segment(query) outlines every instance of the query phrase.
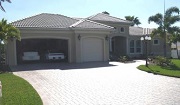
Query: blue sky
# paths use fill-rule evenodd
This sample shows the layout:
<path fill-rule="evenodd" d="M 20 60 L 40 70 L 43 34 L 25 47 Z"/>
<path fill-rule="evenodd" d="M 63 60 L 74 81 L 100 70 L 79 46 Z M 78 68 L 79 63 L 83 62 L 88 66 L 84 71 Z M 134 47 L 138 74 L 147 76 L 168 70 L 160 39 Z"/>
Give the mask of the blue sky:
<path fill-rule="evenodd" d="M 71 17 L 82 17 L 84 18 L 101 12 L 106 11 L 110 13 L 110 15 L 124 19 L 124 16 L 130 15 L 132 16 L 133 15 L 139 17 L 141 23 L 140 27 L 145 27 L 143 28 L 150 27 L 157 27 L 154 23 L 148 24 L 148 17 L 157 13 L 163 13 L 164 9 L 164 0 L 10 0 L 13 2 L 9 4 L 9 3 L 6 2 L 2 3 L 3 7 L 5 8 L 6 12 L 0 11 L 0 19 L 4 18 L 8 20 L 8 22 L 10 22 L 14 21 L 34 15 L 41 13 L 51 13 L 60 14 Z M 166 9 L 173 6 L 178 6 L 176 7 L 180 8 L 180 0 L 166 0 Z M 180 27 L 180 24 L 176 24 L 179 25 Z"/>

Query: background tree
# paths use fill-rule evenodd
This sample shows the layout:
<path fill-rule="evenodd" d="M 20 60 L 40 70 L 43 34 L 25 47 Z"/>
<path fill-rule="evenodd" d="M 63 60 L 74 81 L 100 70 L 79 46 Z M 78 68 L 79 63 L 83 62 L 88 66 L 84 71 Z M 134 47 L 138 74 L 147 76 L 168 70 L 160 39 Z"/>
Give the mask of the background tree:
<path fill-rule="evenodd" d="M 167 9 L 164 14 L 163 16 L 161 13 L 158 13 L 154 15 L 149 17 L 148 21 L 149 23 L 152 22 L 156 23 L 158 26 L 158 28 L 154 30 L 153 29 L 152 36 L 152 37 L 156 35 L 161 36 L 159 37 L 163 38 L 164 42 L 164 47 L 163 45 L 164 53 L 164 57 L 168 56 L 166 55 L 167 39 L 167 35 L 166 35 L 167 33 L 171 35 L 173 34 L 173 32 L 178 30 L 179 29 L 175 26 L 173 26 L 173 24 L 179 21 L 180 21 L 180 19 L 179 12 L 180 12 L 179 8 L 175 7 L 170 7 L 172 8 Z"/>
<path fill-rule="evenodd" d="M 178 42 L 180 42 L 180 28 L 179 30 L 174 32 L 171 36 L 169 40 L 171 44 L 172 44 L 172 43 L 176 45 L 176 50 L 178 58 L 179 59 L 180 58 L 178 50 Z"/>
<path fill-rule="evenodd" d="M 5 1 L 9 2 L 10 3 L 12 2 L 9 0 L 0 0 L 0 9 L 5 12 L 5 10 L 2 5 L 1 3 Z"/>
<path fill-rule="evenodd" d="M 102 12 L 103 13 L 109 15 L 110 15 L 110 13 L 106 11 Z"/>
<path fill-rule="evenodd" d="M 2 42 L 6 44 L 6 42 L 7 44 L 9 39 L 12 40 L 15 38 L 16 39 L 20 40 L 21 39 L 20 35 L 20 31 L 15 27 L 10 24 L 7 23 L 7 20 L 3 19 L 0 21 L 0 43 L 2 47 Z M 1 61 L 1 50 L 0 52 L 0 63 Z"/>
<path fill-rule="evenodd" d="M 141 24 L 141 23 L 138 18 L 139 17 L 129 16 L 125 16 L 125 19 L 129 21 L 132 21 L 133 22 L 132 26 L 137 25 L 137 26 Z"/>

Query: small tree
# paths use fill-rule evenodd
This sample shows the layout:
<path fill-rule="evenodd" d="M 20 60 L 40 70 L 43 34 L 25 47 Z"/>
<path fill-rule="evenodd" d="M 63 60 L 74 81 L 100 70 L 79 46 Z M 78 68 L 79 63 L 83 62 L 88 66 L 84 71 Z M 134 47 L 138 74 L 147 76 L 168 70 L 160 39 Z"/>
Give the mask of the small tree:
<path fill-rule="evenodd" d="M 19 29 L 18 29 L 10 24 L 7 23 L 7 20 L 3 19 L 0 21 L 0 44 L 2 44 L 2 42 L 6 44 L 7 43 L 8 43 L 9 38 L 11 40 L 15 38 L 16 39 L 20 40 L 21 39 L 20 34 L 20 33 Z M 1 50 L 0 52 L 0 63 L 1 61 Z"/>
<path fill-rule="evenodd" d="M 0 9 L 5 12 L 5 10 L 2 5 L 1 2 L 5 2 L 4 1 L 11 3 L 11 1 L 9 0 L 0 0 L 0 5 Z"/>
<path fill-rule="evenodd" d="M 110 15 L 110 13 L 106 11 L 102 12 L 103 13 L 109 15 Z"/>

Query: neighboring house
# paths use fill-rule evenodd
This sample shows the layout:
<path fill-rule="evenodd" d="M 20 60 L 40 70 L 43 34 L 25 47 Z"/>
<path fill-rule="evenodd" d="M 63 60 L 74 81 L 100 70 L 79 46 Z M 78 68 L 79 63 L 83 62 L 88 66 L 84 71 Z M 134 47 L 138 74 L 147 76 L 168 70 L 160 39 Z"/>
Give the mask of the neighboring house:
<path fill-rule="evenodd" d="M 174 58 L 178 58 L 179 55 L 180 57 L 180 42 L 178 42 L 177 45 L 173 43 L 171 46 L 171 57 Z M 178 50 L 178 56 L 177 53 L 177 48 Z M 177 47 L 176 48 L 176 46 L 177 46 Z"/>
<path fill-rule="evenodd" d="M 171 48 L 176 50 L 177 49 L 180 50 L 180 42 L 177 43 L 177 48 L 176 48 L 176 44 L 173 43 L 171 46 Z"/>
<path fill-rule="evenodd" d="M 144 49 L 143 44 L 140 40 L 140 37 L 150 33 L 150 30 L 145 29 L 138 27 L 131 27 L 132 22 L 101 13 L 83 19 L 79 18 L 73 18 L 57 14 L 50 14 L 44 13 L 37 15 L 20 20 L 10 23 L 20 29 L 22 41 L 11 40 L 10 39 L 6 49 L 7 53 L 6 63 L 10 65 L 15 65 L 24 63 L 23 57 L 31 52 L 31 55 L 35 53 L 36 59 L 40 62 L 46 61 L 46 55 L 49 51 L 65 53 L 64 54 L 66 57 L 67 62 L 74 62 L 78 63 L 78 62 L 101 61 L 109 61 L 109 52 L 113 52 L 119 56 L 124 55 L 128 55 L 131 57 L 141 57 L 144 53 Z M 161 40 L 158 38 L 151 42 L 148 52 L 149 53 L 153 52 L 155 54 L 163 54 L 160 49 L 163 49 L 162 46 Z M 154 49 L 154 47 L 159 49 Z"/>

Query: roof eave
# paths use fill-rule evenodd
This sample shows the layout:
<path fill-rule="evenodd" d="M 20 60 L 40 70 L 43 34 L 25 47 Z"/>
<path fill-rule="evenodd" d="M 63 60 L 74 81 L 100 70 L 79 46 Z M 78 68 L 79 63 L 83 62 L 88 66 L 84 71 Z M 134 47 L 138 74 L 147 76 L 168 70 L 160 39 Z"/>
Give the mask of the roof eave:
<path fill-rule="evenodd" d="M 15 28 L 22 29 L 30 29 L 34 30 L 32 29 L 37 30 L 48 30 L 46 29 L 51 30 L 70 30 L 69 27 L 65 28 L 67 27 L 61 28 L 56 28 L 42 27 L 17 27 Z"/>

